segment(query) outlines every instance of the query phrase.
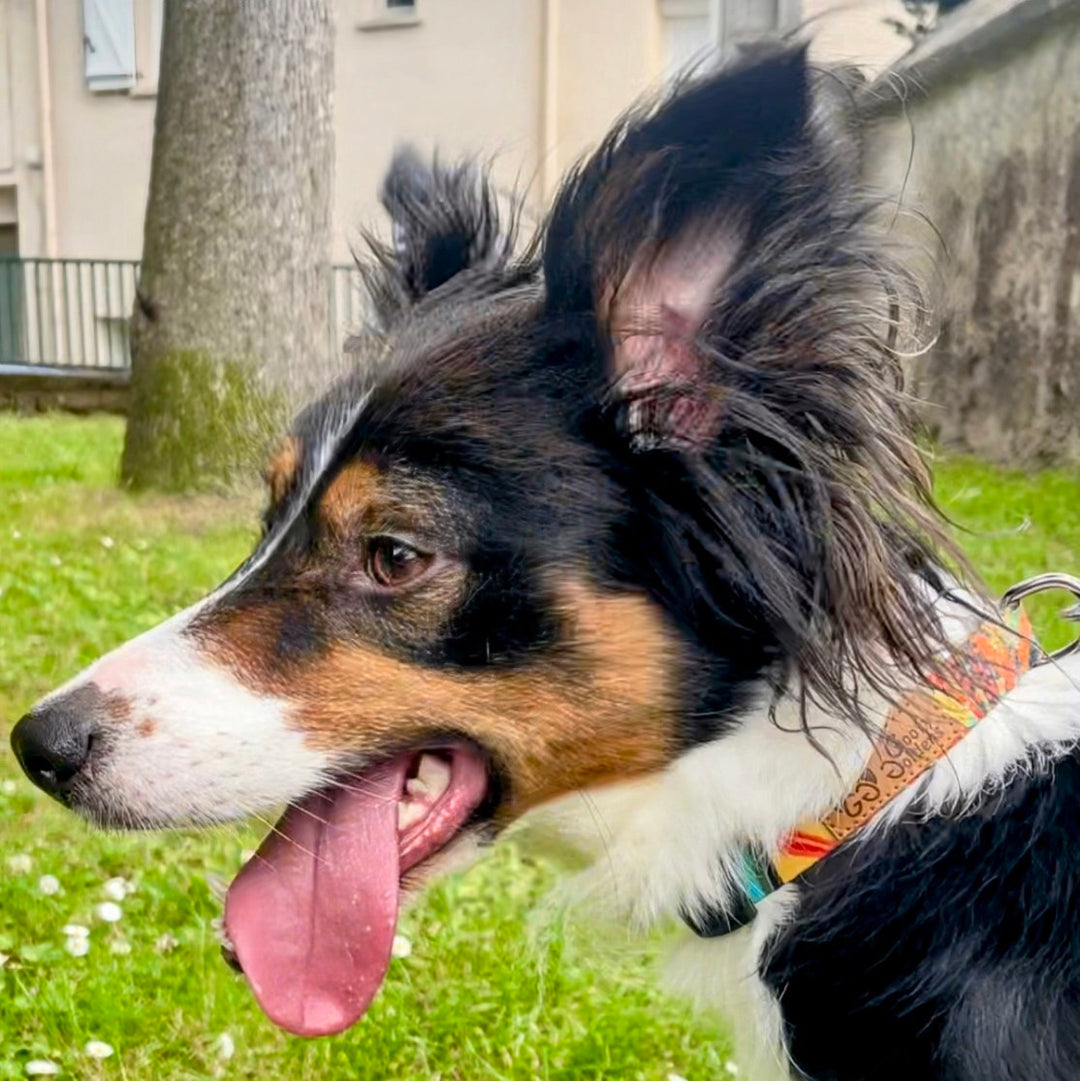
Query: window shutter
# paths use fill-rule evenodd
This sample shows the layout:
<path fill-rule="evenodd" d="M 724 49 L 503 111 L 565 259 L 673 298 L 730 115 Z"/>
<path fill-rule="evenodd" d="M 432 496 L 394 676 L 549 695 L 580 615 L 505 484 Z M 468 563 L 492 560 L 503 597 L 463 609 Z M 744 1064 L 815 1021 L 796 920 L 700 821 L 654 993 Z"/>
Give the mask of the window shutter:
<path fill-rule="evenodd" d="M 90 91 L 110 91 L 132 88 L 136 79 L 135 38 L 133 0 L 83 0 L 85 76 Z"/>
<path fill-rule="evenodd" d="M 740 46 L 752 43 L 764 37 L 775 37 L 797 27 L 800 15 L 798 0 L 721 0 L 721 55 L 729 56 L 738 51 Z"/>

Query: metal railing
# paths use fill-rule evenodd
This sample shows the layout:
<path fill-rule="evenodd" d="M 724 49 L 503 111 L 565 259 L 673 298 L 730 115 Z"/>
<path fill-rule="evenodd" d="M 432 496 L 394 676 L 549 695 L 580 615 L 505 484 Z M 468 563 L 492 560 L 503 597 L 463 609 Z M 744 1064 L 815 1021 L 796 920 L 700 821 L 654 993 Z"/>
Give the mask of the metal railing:
<path fill-rule="evenodd" d="M 37 367 L 78 370 L 126 370 L 131 364 L 129 327 L 140 271 L 139 261 L 0 257 L 0 366 Z M 333 266 L 330 299 L 330 347 L 339 355 L 347 333 L 363 324 L 368 306 L 359 274 L 352 265 Z"/>

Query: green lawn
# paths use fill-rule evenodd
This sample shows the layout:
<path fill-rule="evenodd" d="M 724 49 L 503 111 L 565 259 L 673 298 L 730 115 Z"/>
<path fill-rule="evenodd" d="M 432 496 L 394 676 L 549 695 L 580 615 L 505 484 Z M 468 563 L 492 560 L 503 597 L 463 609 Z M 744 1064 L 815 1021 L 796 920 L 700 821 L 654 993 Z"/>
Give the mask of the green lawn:
<path fill-rule="evenodd" d="M 113 487 L 122 429 L 115 419 L 0 418 L 0 728 L 0 984 L 0 1079 L 23 1078 L 28 1060 L 49 1059 L 69 1078 L 188 1079 L 231 1077 L 276 1081 L 310 1078 L 532 1079 L 685 1077 L 692 1081 L 726 1076 L 727 1046 L 722 1029 L 652 990 L 652 952 L 627 945 L 617 956 L 586 957 L 581 942 L 530 922 L 527 912 L 552 879 L 549 871 L 504 846 L 485 865 L 441 885 L 403 923 L 414 952 L 393 962 L 386 986 L 365 1021 L 343 1037 L 308 1043 L 282 1035 L 263 1019 L 241 981 L 220 960 L 210 924 L 219 911 L 212 883 L 229 877 L 257 836 L 245 829 L 196 834 L 130 836 L 93 833 L 24 783 L 7 748 L 6 727 L 39 695 L 109 648 L 195 598 L 236 563 L 250 540 L 251 511 L 210 498 L 179 500 L 123 495 Z M 1046 568 L 1080 570 L 1080 482 L 1065 474 L 1009 475 L 969 462 L 948 460 L 939 467 L 942 503 L 973 534 L 964 541 L 976 565 L 995 587 Z M 119 876 L 135 883 L 116 923 L 95 916 L 109 879 Z M 79 958 L 67 952 L 64 925 L 89 926 L 89 951 Z M 93 1039 L 113 1046 L 113 1056 L 95 1061 L 83 1049 Z M 45 895 L 38 886 L 42 875 L 56 876 L 60 892 Z"/>

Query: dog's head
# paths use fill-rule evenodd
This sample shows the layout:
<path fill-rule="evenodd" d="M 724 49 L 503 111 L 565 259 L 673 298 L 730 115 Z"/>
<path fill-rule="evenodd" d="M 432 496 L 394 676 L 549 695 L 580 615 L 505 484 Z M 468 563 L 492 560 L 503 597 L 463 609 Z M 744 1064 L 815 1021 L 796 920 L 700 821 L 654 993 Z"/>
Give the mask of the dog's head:
<path fill-rule="evenodd" d="M 794 684 L 857 722 L 852 679 L 882 679 L 887 665 L 918 666 L 929 653 L 929 622 L 907 560 L 933 537 L 920 461 L 908 440 L 897 371 L 882 341 L 890 316 L 889 280 L 868 237 L 849 144 L 821 131 L 803 52 L 785 50 L 683 86 L 657 108 L 629 117 L 566 183 L 536 244 L 518 258 L 499 227 L 493 194 L 473 171 L 423 167 L 405 154 L 394 163 L 383 193 L 395 223 L 394 246 L 376 251 L 369 270 L 379 325 L 357 337 L 358 371 L 301 416 L 270 462 L 264 535 L 247 561 L 207 599 L 107 656 L 39 704 L 15 729 L 14 748 L 35 781 L 87 817 L 112 826 L 216 822 L 287 804 L 285 817 L 231 889 L 225 918 L 240 961 L 267 1013 L 296 1033 L 336 1032 L 365 1010 L 387 967 L 401 887 L 423 879 L 530 808 L 564 794 L 662 770 L 695 744 L 724 737 L 747 694 Z"/>

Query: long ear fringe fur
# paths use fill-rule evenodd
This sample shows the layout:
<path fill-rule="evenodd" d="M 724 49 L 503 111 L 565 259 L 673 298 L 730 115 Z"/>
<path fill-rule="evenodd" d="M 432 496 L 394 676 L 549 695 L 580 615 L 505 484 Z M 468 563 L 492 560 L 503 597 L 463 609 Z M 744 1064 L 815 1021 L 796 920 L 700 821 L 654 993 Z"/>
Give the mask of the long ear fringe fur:
<path fill-rule="evenodd" d="M 634 454 L 634 469 L 656 526 L 655 588 L 670 607 L 693 614 L 701 641 L 747 632 L 777 645 L 776 691 L 798 694 L 863 727 L 870 727 L 859 705 L 867 690 L 890 697 L 937 668 L 946 649 L 927 588 L 939 567 L 969 582 L 972 575 L 935 507 L 929 473 L 914 437 L 919 429 L 904 386 L 902 322 L 917 324 L 925 310 L 916 283 L 891 256 L 874 219 L 884 207 L 858 188 L 851 133 L 831 141 L 814 114 L 798 142 L 754 163 L 753 168 L 779 200 L 763 230 L 722 289 L 695 345 L 704 351 L 711 391 L 724 403 L 721 435 L 704 455 L 665 449 Z M 425 190 L 443 193 L 435 199 L 400 190 L 389 203 L 418 229 L 456 237 L 462 270 L 517 283 L 551 266 L 553 244 L 566 242 L 574 259 L 588 261 L 598 256 L 567 214 L 568 191 L 579 206 L 613 206 L 602 190 L 628 137 L 670 106 L 669 97 L 647 111 L 632 111 L 590 160 L 573 171 L 548 221 L 523 256 L 513 262 L 490 184 L 469 164 L 452 170 L 435 165 Z M 365 275 L 383 327 L 393 323 L 433 282 L 428 247 L 405 228 L 398 249 L 372 241 Z M 641 222 L 600 222 L 598 235 L 626 249 L 614 259 L 628 264 Z M 585 265 L 572 281 L 560 281 L 564 304 L 595 303 L 595 285 Z M 606 411 L 613 441 L 620 420 L 618 402 Z"/>
<path fill-rule="evenodd" d="M 426 294 L 467 273 L 497 277 L 509 266 L 515 246 L 517 228 L 522 202 L 515 193 L 508 200 L 508 213 L 501 212 L 499 197 L 487 171 L 472 159 L 448 166 L 435 159 L 429 164 L 421 160 L 414 148 L 406 146 L 397 150 L 380 189 L 380 200 L 389 215 L 393 233 L 390 243 L 380 239 L 371 231 L 362 232 L 363 249 L 353 254 L 380 329 L 389 327 Z"/>

